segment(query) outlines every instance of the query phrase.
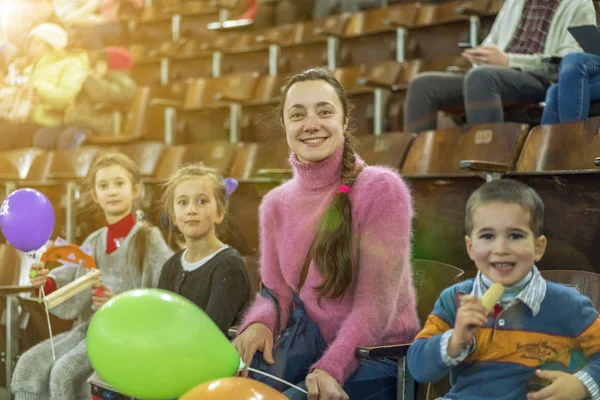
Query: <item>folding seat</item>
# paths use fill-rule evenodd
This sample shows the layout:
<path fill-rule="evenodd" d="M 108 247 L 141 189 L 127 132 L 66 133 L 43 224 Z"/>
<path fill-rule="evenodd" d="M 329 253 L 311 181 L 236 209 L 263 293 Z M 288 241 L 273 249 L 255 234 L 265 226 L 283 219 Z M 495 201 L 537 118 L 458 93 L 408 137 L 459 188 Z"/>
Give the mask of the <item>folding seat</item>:
<path fill-rule="evenodd" d="M 297 29 L 294 34 L 292 43 L 289 35 L 280 39 L 273 37 L 269 42 L 278 45 L 279 54 L 276 72 L 271 70 L 271 74 L 291 74 L 301 72 L 309 68 L 320 67 L 328 67 L 331 71 L 338 66 L 338 56 L 340 45 L 340 39 L 349 20 L 349 15 L 344 14 L 323 19 L 308 21 L 297 24 Z"/>
<path fill-rule="evenodd" d="M 35 158 L 30 169 L 26 179 L 18 183 L 17 187 L 29 187 L 39 190 L 53 203 L 56 221 L 53 237 L 61 236 L 71 243 L 81 243 L 89 233 L 94 230 L 93 221 L 101 211 L 95 211 L 82 184 L 91 166 L 97 157 L 104 151 L 98 147 L 85 147 L 49 152 Z"/>
<path fill-rule="evenodd" d="M 170 80 L 175 81 L 192 78 L 201 78 L 216 77 L 220 75 L 219 58 L 220 50 L 228 47 L 236 35 L 220 34 L 220 35 L 204 37 L 202 40 L 188 40 L 182 45 L 180 53 L 170 58 Z"/>
<path fill-rule="evenodd" d="M 135 44 L 129 47 L 129 51 L 133 54 L 134 64 L 131 74 L 135 77 L 137 84 L 150 86 L 158 84 L 165 85 L 170 81 L 170 58 L 179 53 L 181 46 L 182 48 L 183 40 L 174 42 L 170 41 L 159 42 L 158 46 L 138 44 Z"/>
<path fill-rule="evenodd" d="M 393 60 L 401 62 L 408 58 L 403 45 L 408 30 L 412 29 L 418 14 L 419 4 L 414 3 L 396 5 L 391 7 L 361 12 L 352 14 L 341 38 L 339 57 L 339 66 L 355 66 Z"/>
<path fill-rule="evenodd" d="M 545 256 L 539 264 L 544 269 L 574 269 L 599 272 L 600 268 L 599 262 L 600 250 L 597 245 L 597 234 L 600 223 L 600 216 L 596 210 L 600 209 L 600 186 L 598 178 L 599 169 L 595 166 L 594 161 L 600 154 L 600 140 L 598 135 L 600 126 L 600 117 L 594 117 L 587 120 L 564 124 L 538 126 L 532 129 L 525 143 L 514 172 L 509 172 L 505 176 L 525 182 L 536 190 L 544 202 L 545 206 L 544 232 L 548 239 L 549 243 Z"/>
<path fill-rule="evenodd" d="M 263 35 L 259 32 L 243 32 L 236 35 L 228 47 L 220 50 L 218 59 L 219 61 L 219 75 L 222 75 L 241 72 L 257 72 L 261 74 L 267 74 L 269 71 L 269 45 L 264 42 L 258 42 L 256 38 Z"/>
<path fill-rule="evenodd" d="M 10 391 L 10 383 L 13 369 L 18 357 L 25 350 L 19 344 L 23 342 L 21 337 L 25 332 L 22 325 L 24 315 L 19 314 L 18 303 L 16 299 L 17 295 L 24 295 L 34 289 L 29 285 L 21 286 L 19 284 L 21 272 L 21 257 L 18 251 L 14 247 L 7 243 L 2 243 L 0 246 L 0 264 L 2 267 L 0 270 L 0 309 L 2 324 L 0 331 L 0 350 L 2 355 L 2 359 L 0 365 L 0 385 Z"/>
<path fill-rule="evenodd" d="M 113 122 L 114 126 L 113 135 L 91 135 L 86 138 L 84 144 L 94 146 L 109 146 L 130 143 L 143 140 L 148 132 L 149 128 L 146 122 L 150 100 L 151 89 L 148 87 L 139 87 L 137 91 L 136 98 L 126 114 L 119 110 L 113 110 Z"/>
<path fill-rule="evenodd" d="M 334 75 L 345 88 L 356 108 L 354 115 L 359 116 L 352 121 L 355 126 L 357 135 L 367 135 L 371 133 L 378 135 L 382 134 L 386 129 L 386 118 L 389 100 L 395 85 L 405 69 L 406 64 L 393 61 L 389 61 L 367 66 L 339 68 L 333 71 Z"/>
<path fill-rule="evenodd" d="M 279 104 L 282 90 L 285 84 L 285 77 L 281 75 L 270 76 L 262 75 L 259 80 L 251 100 L 240 103 L 241 105 L 241 111 L 240 138 L 242 142 L 260 142 L 283 138 L 285 134 L 278 115 L 276 115 L 276 108 Z"/>
<path fill-rule="evenodd" d="M 468 198 L 474 190 L 487 180 L 499 177 L 501 173 L 513 170 L 528 132 L 527 125 L 512 123 L 479 125 L 442 130 L 423 132 L 415 138 L 401 169 L 402 175 L 409 181 L 414 197 L 416 216 L 414 222 L 415 234 L 413 244 L 415 257 L 444 262 L 457 266 L 471 274 L 475 273 L 475 268 L 466 253 L 464 241 L 464 230 L 465 208 Z M 469 171 L 460 168 L 460 163 L 469 164 L 469 159 L 472 167 L 487 166 L 487 172 Z"/>
<path fill-rule="evenodd" d="M 128 20 L 130 34 L 133 42 L 146 42 L 148 43 L 169 40 L 177 41 L 183 37 L 189 38 L 194 37 L 200 37 L 207 32 L 207 24 L 218 17 L 220 10 L 214 5 L 206 2 L 188 1 L 185 2 L 175 1 L 165 6 L 158 6 L 144 9 L 139 19 Z"/>
<path fill-rule="evenodd" d="M 368 165 L 385 165 L 396 169 L 400 169 L 405 159 L 413 140 L 416 135 L 402 132 L 400 133 L 389 133 L 377 136 L 372 135 L 368 136 L 361 136 L 359 139 L 359 147 L 357 151 L 361 159 L 365 161 Z"/>
<path fill-rule="evenodd" d="M 240 122 L 242 118 L 240 104 L 251 99 L 259 79 L 259 73 L 239 73 L 212 78 L 201 78 L 194 81 L 188 86 L 183 102 L 174 101 L 169 99 L 154 99 L 152 104 L 165 106 L 165 143 L 169 144 L 182 143 L 202 143 L 208 141 L 229 139 L 233 143 L 238 142 L 240 135 Z"/>
<path fill-rule="evenodd" d="M 454 0 L 436 4 L 428 4 L 420 7 L 416 20 L 412 28 L 408 32 L 408 37 L 406 41 L 407 53 L 413 58 L 427 59 L 445 56 L 458 56 L 463 51 L 456 45 L 460 42 L 469 42 L 475 46 L 480 42 L 480 19 L 476 12 L 464 7 L 463 0 Z"/>
<path fill-rule="evenodd" d="M 238 180 L 239 186 L 230 199 L 228 207 L 228 224 L 226 230 L 225 241 L 234 247 L 242 254 L 255 254 L 258 250 L 258 207 L 263 196 L 271 190 L 292 176 L 292 171 L 288 161 L 289 155 L 289 149 L 285 138 L 262 143 L 246 143 L 239 147 L 236 159 L 232 167 L 230 176 Z"/>
<path fill-rule="evenodd" d="M 36 157 L 43 155 L 46 151 L 35 148 L 27 148 L 25 149 L 17 149 L 0 153 L 0 185 L 2 185 L 3 189 L 0 193 L 0 202 L 3 202 L 6 197 L 17 188 L 17 184 L 26 178 Z"/>

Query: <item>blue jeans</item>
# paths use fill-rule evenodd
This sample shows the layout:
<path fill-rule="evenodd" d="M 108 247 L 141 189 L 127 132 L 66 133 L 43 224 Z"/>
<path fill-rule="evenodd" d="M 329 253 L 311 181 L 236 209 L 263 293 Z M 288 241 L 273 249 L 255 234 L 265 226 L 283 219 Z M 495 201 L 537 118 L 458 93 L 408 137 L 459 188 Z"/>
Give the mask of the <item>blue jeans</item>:
<path fill-rule="evenodd" d="M 361 360 L 358 369 L 348 378 L 343 387 L 344 391 L 348 394 L 350 400 L 392 400 L 396 399 L 397 385 L 397 363 L 387 359 L 381 360 Z M 288 399 L 295 400 L 306 400 L 307 396 L 293 388 L 290 388 L 283 393 Z M 304 382 L 296 384 L 306 390 Z"/>
<path fill-rule="evenodd" d="M 548 89 L 545 100 L 546 104 L 542 118 L 542 124 L 565 123 L 584 119 L 589 117 L 591 101 L 600 99 L 600 56 L 587 53 L 572 53 L 565 56 L 561 62 L 558 84 L 554 84 Z"/>

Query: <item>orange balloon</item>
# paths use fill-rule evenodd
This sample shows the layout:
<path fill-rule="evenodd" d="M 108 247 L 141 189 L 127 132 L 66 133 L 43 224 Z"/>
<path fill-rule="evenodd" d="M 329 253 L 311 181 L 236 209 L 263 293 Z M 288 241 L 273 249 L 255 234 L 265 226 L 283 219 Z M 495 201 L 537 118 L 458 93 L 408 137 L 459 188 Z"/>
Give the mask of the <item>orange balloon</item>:
<path fill-rule="evenodd" d="M 181 400 L 274 400 L 286 400 L 287 398 L 281 393 L 267 385 L 250 378 L 230 377 L 206 382 L 195 387 L 178 399 Z"/>

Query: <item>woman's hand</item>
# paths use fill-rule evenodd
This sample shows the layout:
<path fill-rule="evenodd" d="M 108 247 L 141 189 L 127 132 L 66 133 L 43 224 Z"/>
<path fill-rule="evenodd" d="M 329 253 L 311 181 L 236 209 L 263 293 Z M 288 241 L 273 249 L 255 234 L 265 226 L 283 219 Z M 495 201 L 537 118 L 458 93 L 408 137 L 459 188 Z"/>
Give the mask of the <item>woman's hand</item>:
<path fill-rule="evenodd" d="M 31 284 L 35 289 L 39 289 L 40 287 L 44 286 L 47 280 L 48 276 L 49 270 L 45 268 L 45 265 L 41 263 L 34 263 L 31 267 L 29 276 Z"/>
<path fill-rule="evenodd" d="M 269 364 L 273 364 L 274 362 L 272 353 L 273 345 L 273 334 L 267 326 L 261 323 L 253 323 L 246 328 L 234 341 L 233 344 L 243 361 L 247 366 L 251 365 L 254 354 L 258 351 L 262 351 L 264 360 Z M 241 371 L 240 376 L 248 376 L 248 371 Z"/>
<path fill-rule="evenodd" d="M 325 371 L 318 369 L 316 369 L 306 377 L 305 383 L 308 393 L 308 400 L 349 400 L 349 396 L 345 392 L 339 382 Z"/>
<path fill-rule="evenodd" d="M 109 300 L 115 296 L 111 289 L 106 286 L 101 282 L 94 284 L 92 291 L 92 300 L 93 304 L 98 308 L 105 304 Z"/>

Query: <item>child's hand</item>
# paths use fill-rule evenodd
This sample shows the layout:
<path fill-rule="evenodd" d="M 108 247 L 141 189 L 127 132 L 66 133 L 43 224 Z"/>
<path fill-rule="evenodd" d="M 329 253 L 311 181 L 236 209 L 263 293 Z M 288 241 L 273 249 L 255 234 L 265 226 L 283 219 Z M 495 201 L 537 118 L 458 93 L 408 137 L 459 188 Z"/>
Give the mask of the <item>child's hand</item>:
<path fill-rule="evenodd" d="M 448 346 L 448 355 L 451 357 L 456 357 L 464 347 L 472 343 L 473 337 L 476 331 L 488 321 L 488 312 L 481 304 L 480 300 L 470 295 L 466 295 L 461 298 L 461 304 L 457 311 L 456 319 L 453 333 Z"/>
<path fill-rule="evenodd" d="M 34 263 L 31 267 L 29 276 L 31 284 L 36 290 L 43 286 L 46 282 L 48 276 L 49 270 L 45 268 L 45 265 L 41 263 Z"/>
<path fill-rule="evenodd" d="M 92 297 L 93 305 L 99 308 L 103 305 L 114 296 L 114 294 L 111 289 L 106 286 L 101 282 L 94 284 L 92 291 Z"/>
<path fill-rule="evenodd" d="M 537 370 L 536 374 L 539 378 L 551 380 L 552 382 L 550 385 L 536 392 L 527 393 L 527 400 L 581 400 L 585 398 L 589 395 L 585 386 L 578 378 L 571 374 L 557 371 L 543 371 Z"/>

